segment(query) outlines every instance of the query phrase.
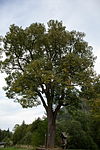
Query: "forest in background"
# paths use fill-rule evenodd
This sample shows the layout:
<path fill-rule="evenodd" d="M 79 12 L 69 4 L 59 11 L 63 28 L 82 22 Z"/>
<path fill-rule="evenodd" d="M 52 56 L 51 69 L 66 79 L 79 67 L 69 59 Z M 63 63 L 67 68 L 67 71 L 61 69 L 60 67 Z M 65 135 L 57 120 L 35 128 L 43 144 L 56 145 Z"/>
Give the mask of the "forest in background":
<path fill-rule="evenodd" d="M 80 108 L 76 109 L 75 107 L 69 108 L 62 108 L 57 118 L 57 123 L 56 142 L 56 146 L 58 147 L 62 147 L 61 138 L 61 132 L 66 132 L 66 133 L 68 136 L 67 140 L 68 142 L 67 147 L 69 148 L 80 149 L 85 149 L 96 150 L 100 148 L 100 129 L 99 125 L 100 125 L 99 105 L 99 101 L 98 100 L 93 103 L 93 101 L 91 107 L 85 103 L 84 104 L 80 104 Z M 31 124 L 28 125 L 23 121 L 21 125 L 16 124 L 13 130 L 13 132 L 10 132 L 8 128 L 7 132 L 6 130 L 0 130 L 0 141 L 6 142 L 8 146 L 9 145 L 31 145 L 35 147 L 36 146 L 45 146 L 46 144 L 47 123 L 47 118 L 41 118 L 43 119 L 38 118 Z"/>

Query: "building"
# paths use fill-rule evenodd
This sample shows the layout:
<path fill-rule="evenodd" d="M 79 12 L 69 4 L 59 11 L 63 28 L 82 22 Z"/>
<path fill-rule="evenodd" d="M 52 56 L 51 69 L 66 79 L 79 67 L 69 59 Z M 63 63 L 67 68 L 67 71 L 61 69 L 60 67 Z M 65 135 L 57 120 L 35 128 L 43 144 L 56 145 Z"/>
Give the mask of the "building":
<path fill-rule="evenodd" d="M 6 142 L 0 142 L 0 149 L 1 147 L 4 148 L 6 146 Z"/>

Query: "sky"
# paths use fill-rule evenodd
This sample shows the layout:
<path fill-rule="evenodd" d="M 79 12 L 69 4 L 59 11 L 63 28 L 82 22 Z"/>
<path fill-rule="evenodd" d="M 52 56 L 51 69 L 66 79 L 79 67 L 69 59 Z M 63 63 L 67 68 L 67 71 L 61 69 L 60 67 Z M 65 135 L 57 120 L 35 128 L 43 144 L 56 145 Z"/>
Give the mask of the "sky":
<path fill-rule="evenodd" d="M 62 21 L 68 31 L 74 30 L 82 32 L 85 32 L 86 34 L 85 40 L 93 47 L 93 52 L 96 57 L 97 55 L 97 59 L 95 65 L 95 69 L 98 74 L 100 73 L 100 20 L 100 0 L 47 0 L 0 0 L 0 35 L 5 36 L 5 34 L 9 31 L 9 27 L 12 23 L 13 24 L 20 26 L 24 28 L 28 26 L 33 23 L 38 22 L 46 24 L 49 20 L 53 19 L 55 20 Z M 4 79 L 5 75 L 0 73 L 0 129 L 4 130 L 9 128 L 11 130 L 14 128 L 15 124 L 21 124 L 24 119 L 26 124 L 32 123 L 36 118 L 44 116 L 44 110 L 42 106 L 32 108 L 28 109 L 23 109 L 20 105 L 20 104 L 14 102 L 14 100 L 8 99 L 5 95 L 5 93 L 2 88 L 5 84 L 5 80 Z"/>

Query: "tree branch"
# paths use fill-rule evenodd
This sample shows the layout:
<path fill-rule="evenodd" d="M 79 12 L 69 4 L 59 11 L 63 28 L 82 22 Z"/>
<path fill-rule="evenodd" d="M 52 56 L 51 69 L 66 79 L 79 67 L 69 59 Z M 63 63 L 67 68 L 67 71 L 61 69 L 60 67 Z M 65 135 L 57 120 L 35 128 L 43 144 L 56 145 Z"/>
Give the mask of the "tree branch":
<path fill-rule="evenodd" d="M 16 59 L 17 57 L 17 62 L 20 69 L 24 72 L 24 70 L 21 65 L 19 61 L 19 57 L 15 52 Z"/>
<path fill-rule="evenodd" d="M 43 97 L 41 93 L 37 90 L 38 95 L 40 98 L 44 107 L 47 113 L 47 106 Z"/>
<path fill-rule="evenodd" d="M 20 69 L 24 72 L 24 70 L 21 65 L 19 61 L 19 59 L 17 59 L 18 65 Z"/>
<path fill-rule="evenodd" d="M 63 104 L 59 103 L 56 108 L 54 112 L 54 118 L 56 118 L 57 114 L 60 109 L 62 105 Z"/>
<path fill-rule="evenodd" d="M 31 50 L 28 50 L 30 54 L 31 59 L 33 60 L 33 56 Z"/>

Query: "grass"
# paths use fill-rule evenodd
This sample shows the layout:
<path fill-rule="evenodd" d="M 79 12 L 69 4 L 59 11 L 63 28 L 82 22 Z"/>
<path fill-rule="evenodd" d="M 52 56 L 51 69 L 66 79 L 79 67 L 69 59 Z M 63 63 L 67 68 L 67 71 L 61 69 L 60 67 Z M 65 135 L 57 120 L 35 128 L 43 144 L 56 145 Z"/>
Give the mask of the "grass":
<path fill-rule="evenodd" d="M 27 150 L 29 149 L 20 148 L 11 147 L 7 148 L 0 148 L 0 150 Z M 83 150 L 81 149 L 65 149 L 68 150 Z"/>
<path fill-rule="evenodd" d="M 8 148 L 0 148 L 0 150 L 27 150 L 29 149 L 17 148 L 12 147 Z"/>

